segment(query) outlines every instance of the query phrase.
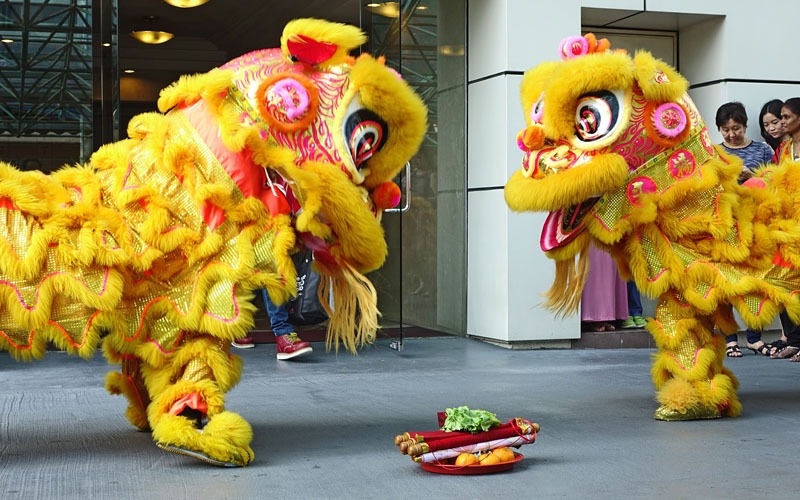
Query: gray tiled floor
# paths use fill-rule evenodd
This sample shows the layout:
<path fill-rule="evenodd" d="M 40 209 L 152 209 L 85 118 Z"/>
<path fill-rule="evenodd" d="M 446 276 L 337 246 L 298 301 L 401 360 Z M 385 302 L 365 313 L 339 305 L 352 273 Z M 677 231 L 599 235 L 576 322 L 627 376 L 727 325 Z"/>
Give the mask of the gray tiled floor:
<path fill-rule="evenodd" d="M 655 422 L 651 417 L 655 406 L 649 374 L 650 349 L 513 351 L 463 338 L 407 339 L 402 352 L 392 351 L 383 341 L 357 355 L 327 353 L 316 343 L 314 356 L 294 362 L 276 362 L 271 344 L 239 352 L 246 362 L 243 380 L 228 396 L 228 407 L 246 417 L 254 425 L 256 461 L 245 469 L 221 469 L 157 450 L 148 434 L 134 432 L 123 417 L 123 398 L 108 396 L 102 386 L 107 368 L 101 356 L 87 362 L 55 351 L 33 364 L 16 363 L 5 353 L 0 356 L 0 499 L 262 499 L 278 499 L 647 498 L 794 498 L 800 450 L 800 364 L 754 356 L 748 351 L 743 359 L 725 361 L 739 375 L 745 414 L 737 419 L 675 423 Z M 427 473 L 396 450 L 391 438 L 402 431 L 434 429 L 436 411 L 460 404 L 492 410 L 502 419 L 520 416 L 542 424 L 538 442 L 519 449 L 526 457 L 510 472 L 482 476 L 452 476 Z"/>

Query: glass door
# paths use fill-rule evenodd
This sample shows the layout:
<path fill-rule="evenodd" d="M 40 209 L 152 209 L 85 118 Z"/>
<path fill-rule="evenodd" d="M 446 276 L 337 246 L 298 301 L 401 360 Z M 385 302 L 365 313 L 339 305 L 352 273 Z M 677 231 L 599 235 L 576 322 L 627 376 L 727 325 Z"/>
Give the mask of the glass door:
<path fill-rule="evenodd" d="M 379 338 L 388 341 L 392 348 L 402 350 L 404 338 L 446 333 L 460 335 L 466 332 L 466 76 L 465 38 L 466 34 L 466 6 L 464 0 L 413 0 L 397 2 L 366 3 L 362 16 L 362 27 L 370 37 L 368 51 L 375 56 L 385 56 L 388 65 L 396 69 L 422 97 L 428 108 L 429 129 L 421 149 L 396 180 L 404 194 L 399 207 L 382 215 L 389 248 L 389 255 L 384 266 L 369 276 L 377 288 L 382 329 Z"/>

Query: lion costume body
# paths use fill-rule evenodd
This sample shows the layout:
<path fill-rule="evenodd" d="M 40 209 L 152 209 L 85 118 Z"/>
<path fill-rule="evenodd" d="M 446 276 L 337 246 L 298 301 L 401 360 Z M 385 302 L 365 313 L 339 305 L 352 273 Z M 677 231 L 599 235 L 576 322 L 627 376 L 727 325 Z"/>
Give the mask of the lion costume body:
<path fill-rule="evenodd" d="M 590 243 L 611 253 L 623 279 L 633 279 L 642 292 L 657 299 L 656 314 L 646 325 L 658 345 L 651 372 L 660 405 L 654 415 L 659 420 L 683 420 L 740 415 L 736 378 L 723 366 L 725 343 L 723 335 L 739 331 L 732 312 L 735 307 L 749 328 L 766 328 L 782 309 L 796 322 L 800 319 L 800 227 L 798 223 L 800 170 L 794 163 L 762 169 L 763 190 L 738 185 L 737 179 L 742 169 L 741 159 L 719 152 L 711 142 L 706 126 L 686 92 L 689 84 L 677 72 L 645 51 L 632 56 L 609 49 L 607 40 L 597 40 L 591 35 L 566 39 L 561 46 L 562 62 L 546 62 L 526 72 L 520 89 L 527 126 L 516 139 L 524 154 L 522 169 L 514 173 L 505 187 L 506 202 L 515 211 L 549 211 L 541 237 L 541 247 L 556 263 L 556 279 L 548 294 L 547 305 L 559 314 L 574 313 L 578 308 L 587 270 Z"/>
<path fill-rule="evenodd" d="M 229 353 L 230 341 L 245 335 L 253 325 L 253 291 L 263 287 L 278 304 L 295 294 L 295 272 L 289 255 L 302 243 L 312 249 L 334 302 L 328 328 L 328 346 L 342 344 L 351 351 L 375 338 L 377 317 L 375 290 L 362 274 L 382 266 L 387 250 L 380 222 L 381 210 L 396 204 L 399 190 L 391 181 L 420 145 L 427 126 L 424 104 L 392 69 L 365 54 L 355 60 L 347 53 L 367 40 L 356 27 L 305 18 L 286 25 L 280 48 L 251 52 L 205 74 L 183 78 L 161 93 L 158 113 L 143 114 L 130 121 L 128 139 L 100 148 L 86 166 L 66 167 L 50 175 L 20 171 L 0 162 L 0 346 L 23 361 L 42 357 L 49 342 L 73 354 L 90 358 L 102 341 L 103 354 L 122 371 L 107 374 L 106 388 L 128 399 L 127 419 L 139 429 L 150 429 L 159 447 L 219 465 L 242 466 L 253 460 L 251 427 L 240 415 L 225 410 L 224 395 L 239 379 L 242 361 Z"/>

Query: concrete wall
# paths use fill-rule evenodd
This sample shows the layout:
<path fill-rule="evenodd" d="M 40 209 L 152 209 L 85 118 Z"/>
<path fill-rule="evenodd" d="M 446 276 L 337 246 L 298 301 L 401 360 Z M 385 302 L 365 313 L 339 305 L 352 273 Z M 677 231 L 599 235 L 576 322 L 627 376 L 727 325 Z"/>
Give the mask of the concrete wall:
<path fill-rule="evenodd" d="M 504 183 L 520 165 L 521 155 L 515 144 L 516 133 L 525 126 L 519 100 L 519 87 L 523 72 L 542 61 L 552 59 L 559 41 L 569 34 L 580 32 L 580 4 L 574 1 L 562 2 L 560 8 L 551 12 L 539 2 L 520 0 L 473 0 L 469 2 L 468 43 L 468 274 L 469 278 L 467 334 L 508 342 L 579 338 L 580 320 L 575 317 L 559 321 L 538 305 L 553 279 L 553 266 L 539 250 L 538 240 L 545 214 L 514 214 L 507 208 L 503 196 Z"/>
<path fill-rule="evenodd" d="M 520 167 L 522 155 L 513 142 L 517 133 L 524 125 L 518 91 L 523 72 L 543 61 L 556 59 L 557 45 L 564 37 L 581 33 L 582 26 L 612 29 L 646 29 L 676 32 L 678 41 L 677 67 L 692 84 L 691 94 L 707 122 L 714 141 L 722 141 L 713 123 L 717 106 L 733 99 L 744 103 L 751 121 L 747 136 L 760 141 L 757 119 L 761 105 L 769 99 L 800 96 L 800 68 L 781 61 L 795 44 L 796 33 L 779 19 L 800 19 L 800 3 L 793 0 L 762 0 L 755 9 L 752 2 L 745 0 L 563 0 L 556 2 L 533 2 L 526 0 L 468 0 L 468 272 L 469 276 L 467 334 L 508 342 L 532 342 L 571 339 L 580 337 L 580 318 L 557 319 L 541 307 L 541 294 L 551 286 L 554 267 L 538 248 L 544 214 L 513 214 L 504 204 L 503 187 L 510 174 Z"/>

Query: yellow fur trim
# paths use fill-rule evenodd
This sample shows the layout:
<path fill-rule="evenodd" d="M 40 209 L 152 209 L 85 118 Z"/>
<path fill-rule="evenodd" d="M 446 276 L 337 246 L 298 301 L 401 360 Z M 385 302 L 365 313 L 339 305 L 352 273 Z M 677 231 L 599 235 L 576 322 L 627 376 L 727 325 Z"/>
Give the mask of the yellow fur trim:
<path fill-rule="evenodd" d="M 133 383 L 120 373 L 116 372 L 108 372 L 105 379 L 105 386 L 107 391 L 113 395 L 121 395 L 125 396 L 129 403 L 125 413 L 130 423 L 139 429 L 146 429 L 150 427 L 147 419 L 146 410 L 141 404 L 135 404 L 134 402 L 141 401 L 139 392 Z"/>
<path fill-rule="evenodd" d="M 542 211 L 559 209 L 584 201 L 598 193 L 608 191 L 622 184 L 628 176 L 628 166 L 621 156 L 614 154 L 602 154 L 593 158 L 590 168 L 597 175 L 587 176 L 583 168 L 572 168 L 557 174 L 538 179 L 525 178 L 521 170 L 515 171 L 504 190 L 505 200 L 509 207 L 514 211 L 533 210 Z"/>
<path fill-rule="evenodd" d="M 242 362 L 240 357 L 230 355 L 221 348 L 218 340 L 207 337 L 193 337 L 192 342 L 184 342 L 171 356 L 165 357 L 161 352 L 161 357 L 157 359 L 158 353 L 146 352 L 147 358 L 143 357 L 147 364 L 142 366 L 142 371 L 150 394 L 160 394 L 168 390 L 172 384 L 184 374 L 185 367 L 194 360 L 200 360 L 209 370 L 211 380 L 215 381 L 220 391 L 227 392 L 238 382 L 241 374 Z"/>
<path fill-rule="evenodd" d="M 722 408 L 723 415 L 731 417 L 740 416 L 742 407 L 734 389 L 734 384 L 728 374 L 718 374 L 710 381 L 698 381 L 692 382 L 682 379 L 672 379 L 657 391 L 657 400 L 662 404 L 680 413 L 686 413 L 693 407 L 699 406 L 711 408 L 715 407 Z"/>
<path fill-rule="evenodd" d="M 201 395 L 203 400 L 208 408 L 208 416 L 212 417 L 224 411 L 224 395 L 214 381 L 210 380 L 188 381 L 180 380 L 172 385 L 165 387 L 161 393 L 155 394 L 151 403 L 148 408 L 148 420 L 152 428 L 155 430 L 160 420 L 165 417 L 169 416 L 169 411 L 174 403 L 182 397 L 188 395 L 196 393 Z"/>
<path fill-rule="evenodd" d="M 224 97 L 226 91 L 231 84 L 233 72 L 229 70 L 213 69 L 207 73 L 189 76 L 183 76 L 176 82 L 161 91 L 158 103 L 158 110 L 164 113 L 180 104 L 190 105 L 201 99 L 207 100 L 212 108 L 216 107 Z"/>
<path fill-rule="evenodd" d="M 304 209 L 297 219 L 296 226 L 299 231 L 308 231 L 321 238 L 326 239 L 331 237 L 331 226 L 336 236 L 336 241 L 330 252 L 335 257 L 346 260 L 348 265 L 364 273 L 374 270 L 382 265 L 387 254 L 387 250 L 382 226 L 370 209 L 368 193 L 362 188 L 351 183 L 343 173 L 326 164 L 313 162 L 305 162 L 302 168 L 292 167 L 287 169 L 287 173 L 297 183 L 295 193 L 301 199 Z"/>
<path fill-rule="evenodd" d="M 214 416 L 201 431 L 195 429 L 190 420 L 182 417 L 171 415 L 164 416 L 153 429 L 153 439 L 161 444 L 174 446 L 178 448 L 198 452 L 218 461 L 243 466 L 248 465 L 254 458 L 253 450 L 249 445 L 252 440 L 253 434 L 252 429 L 248 422 L 236 413 L 226 411 Z"/>

